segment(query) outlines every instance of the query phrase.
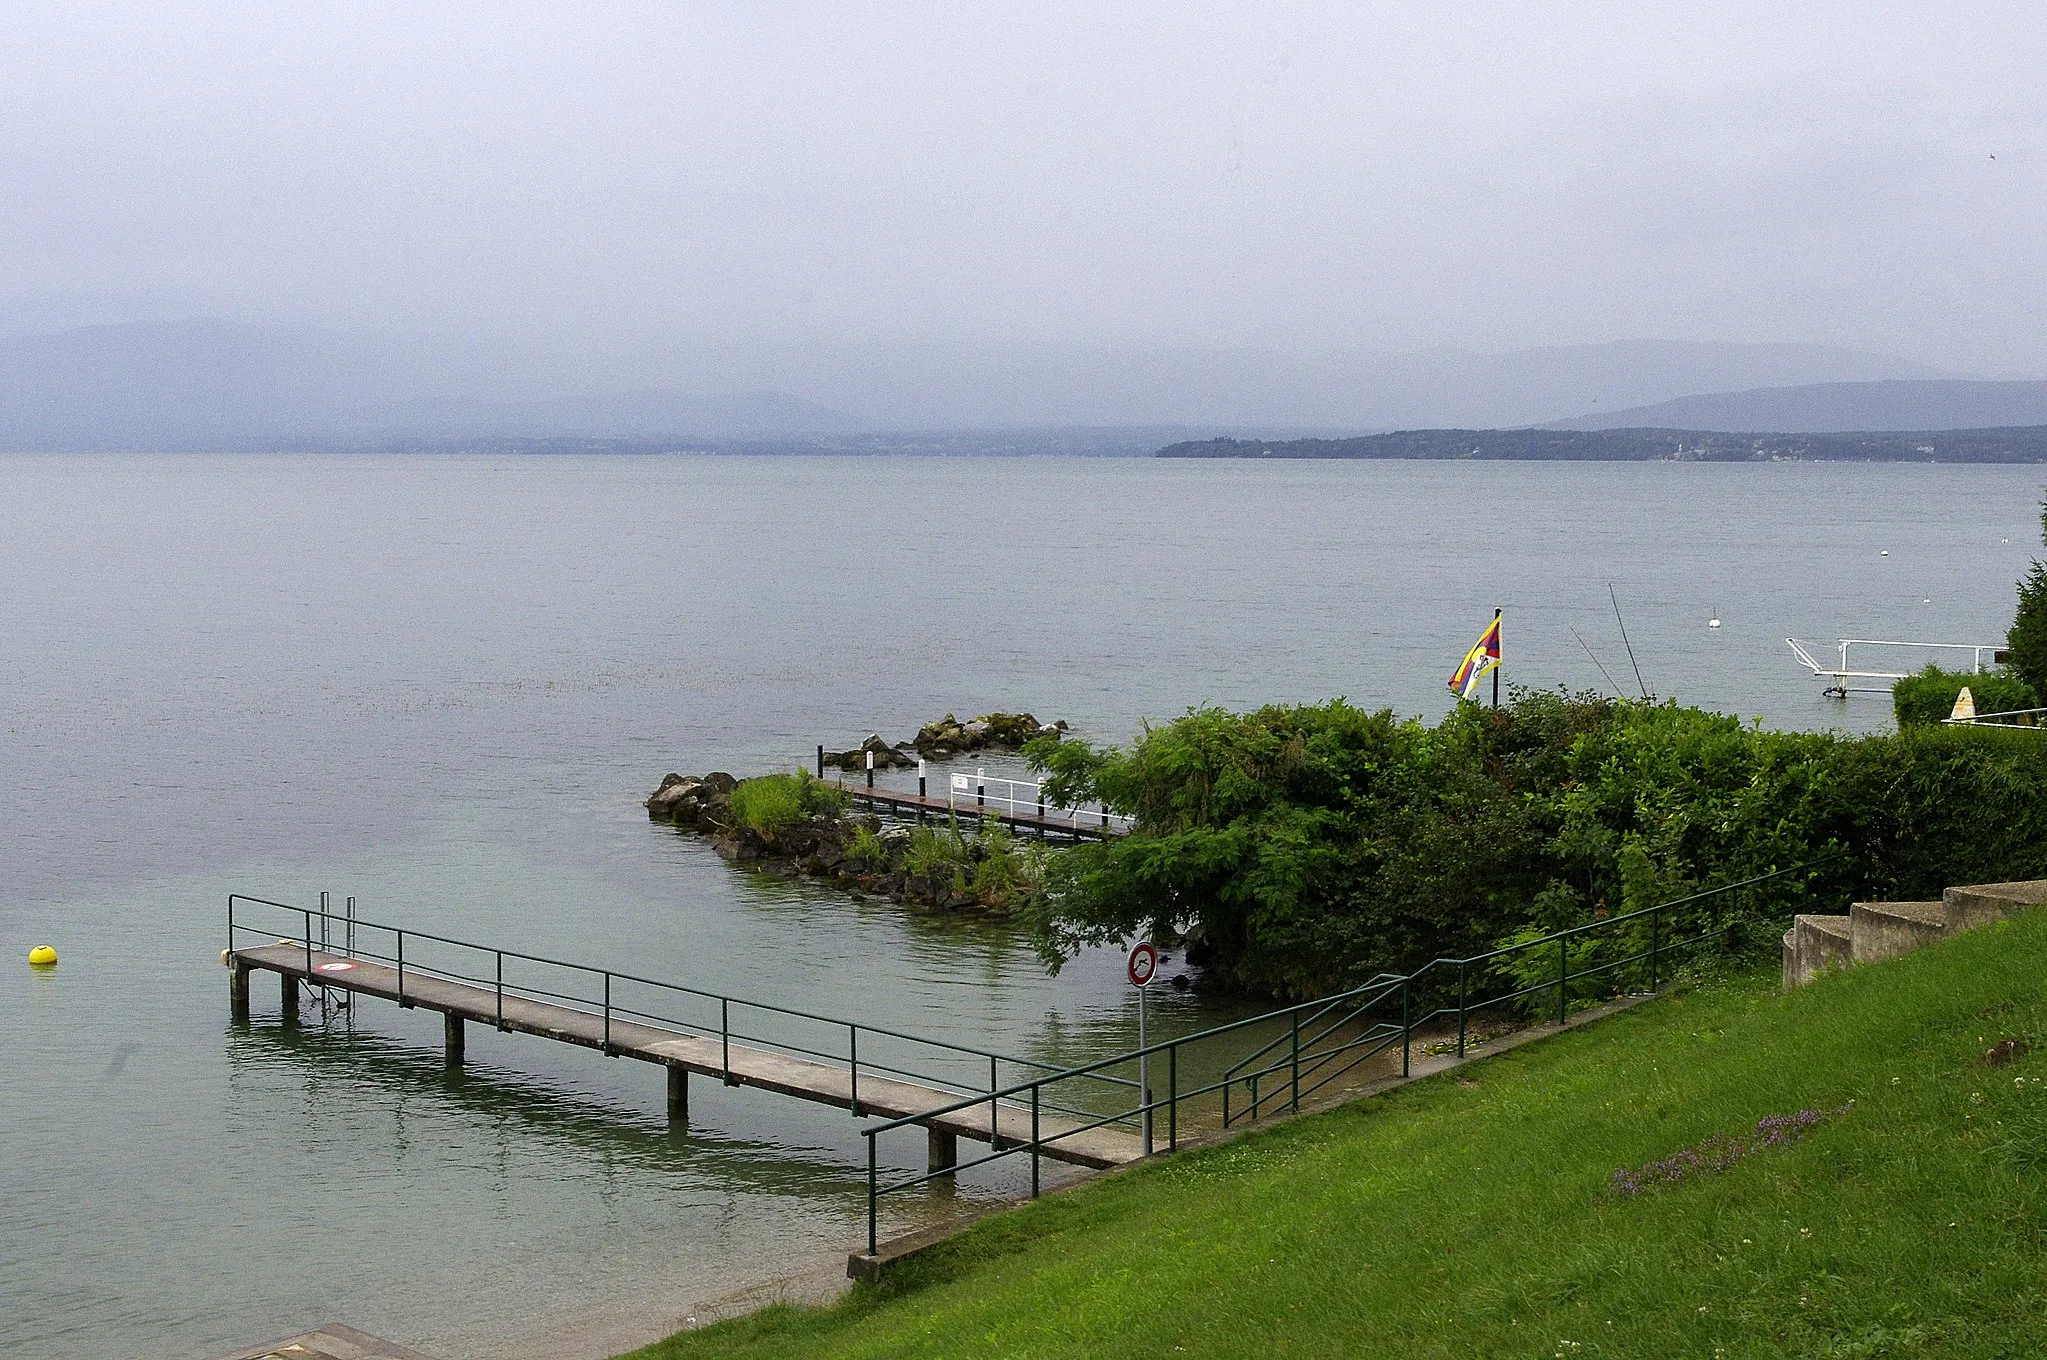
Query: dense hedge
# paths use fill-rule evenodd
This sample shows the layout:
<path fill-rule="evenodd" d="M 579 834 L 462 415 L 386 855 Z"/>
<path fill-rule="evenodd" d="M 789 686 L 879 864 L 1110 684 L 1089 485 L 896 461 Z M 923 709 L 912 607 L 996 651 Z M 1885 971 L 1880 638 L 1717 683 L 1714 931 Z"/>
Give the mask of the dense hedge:
<path fill-rule="evenodd" d="M 1237 714 L 1200 708 L 1116 751 L 1073 741 L 1034 744 L 1029 753 L 1058 794 L 1101 799 L 1138 819 L 1134 835 L 1060 856 L 1031 915 L 1040 948 L 1054 960 L 1083 944 L 1147 933 L 1188 936 L 1190 956 L 1224 985 L 1280 996 L 1322 995 L 1381 970 L 1484 949 L 1529 927 L 1556 928 L 1671 899 L 1684 892 L 1848 851 L 1806 882 L 1788 879 L 1744 906 L 1765 921 L 1812 900 L 1933 896 L 1946 884 L 2047 875 L 2047 734 L 1926 726 L 1865 738 L 1765 731 L 1717 713 L 1559 693 L 1519 693 L 1499 711 L 1465 703 L 1434 727 L 1338 702 Z"/>
<path fill-rule="evenodd" d="M 1931 664 L 1922 671 L 1895 682 L 1893 689 L 1894 712 L 1899 727 L 1939 724 L 1950 716 L 1961 688 L 1969 687 L 1978 714 L 2009 712 L 2036 707 L 2039 702 L 2032 687 L 2010 671 L 1969 672 L 1947 671 Z"/>

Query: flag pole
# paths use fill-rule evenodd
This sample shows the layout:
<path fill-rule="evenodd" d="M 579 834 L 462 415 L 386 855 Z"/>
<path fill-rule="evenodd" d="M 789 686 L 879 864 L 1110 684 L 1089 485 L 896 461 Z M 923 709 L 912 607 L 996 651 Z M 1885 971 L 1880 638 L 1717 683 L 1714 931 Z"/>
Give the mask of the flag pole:
<path fill-rule="evenodd" d="M 1499 705 L 1500 673 L 1501 666 L 1496 664 L 1493 670 L 1492 695 L 1492 708 L 1497 709 Z M 1496 607 L 1495 614 L 1495 624 L 1497 629 L 1501 619 L 1502 611 L 1500 607 Z M 1496 645 L 1500 645 L 1503 659 L 1503 641 L 1500 633 L 1496 630 L 1495 635 Z"/>

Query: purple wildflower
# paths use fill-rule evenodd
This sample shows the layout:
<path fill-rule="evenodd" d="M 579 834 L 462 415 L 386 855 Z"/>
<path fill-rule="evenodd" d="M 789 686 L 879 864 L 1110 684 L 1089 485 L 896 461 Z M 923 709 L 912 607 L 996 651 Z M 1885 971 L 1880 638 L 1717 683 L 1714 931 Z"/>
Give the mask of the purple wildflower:
<path fill-rule="evenodd" d="M 1608 1193 L 1634 1196 L 1657 1185 L 1679 1183 L 1695 1176 L 1723 1171 L 1757 1151 L 1790 1144 L 1821 1123 L 1849 1112 L 1853 1102 L 1831 1110 L 1802 1109 L 1792 1114 L 1767 1116 L 1757 1121 L 1752 1130 L 1737 1136 L 1714 1134 L 1697 1144 L 1638 1168 L 1618 1168 L 1609 1182 Z"/>

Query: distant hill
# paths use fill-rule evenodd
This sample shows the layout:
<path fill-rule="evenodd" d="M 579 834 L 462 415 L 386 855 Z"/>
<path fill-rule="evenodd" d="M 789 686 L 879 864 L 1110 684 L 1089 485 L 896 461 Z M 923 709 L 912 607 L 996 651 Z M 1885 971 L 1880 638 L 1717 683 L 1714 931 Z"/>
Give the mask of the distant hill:
<path fill-rule="evenodd" d="M 588 394 L 520 402 L 436 398 L 397 404 L 349 422 L 362 437 L 424 440 L 471 439 L 637 439 L 659 434 L 725 439 L 840 433 L 850 428 L 846 415 L 780 392 L 705 394 L 661 389 L 616 393 Z"/>
<path fill-rule="evenodd" d="M 439 448 L 511 440 L 654 440 L 668 445 L 713 439 L 756 439 L 845 432 L 846 416 L 780 392 L 705 393 L 647 390 L 510 400 L 447 394 L 480 381 L 455 358 L 335 332 L 196 320 L 98 326 L 55 334 L 0 338 L 0 451 L 226 451 L 313 448 Z M 512 376 L 498 375 L 496 387 L 517 387 Z"/>
<path fill-rule="evenodd" d="M 1341 439 L 1249 440 L 1225 438 L 1177 443 L 1158 450 L 1158 458 L 1213 458 L 1632 461 L 1746 461 L 1813 460 L 1982 463 L 2047 463 L 2047 423 L 2033 426 L 1925 431 L 1739 434 L 1675 429 L 1562 430 L 1553 428 L 1411 430 Z"/>
<path fill-rule="evenodd" d="M 869 429 L 1049 425 L 1181 425 L 1222 432 L 1318 433 L 1450 427 L 1503 428 L 1544 423 L 1591 410 L 1624 409 L 1689 394 L 1824 382 L 1953 376 L 1895 356 L 1819 346 L 1640 339 L 1487 353 L 1442 348 L 1402 351 L 1306 346 L 1065 347 L 1056 344 L 887 346 L 821 364 L 806 380 L 787 379 L 792 388 L 853 414 Z"/>
<path fill-rule="evenodd" d="M 200 319 L 100 325 L 47 334 L 0 336 L 0 450 L 431 448 L 595 441 L 689 447 L 789 440 L 834 445 L 874 431 L 1152 430 L 1148 453 L 1178 430 L 1301 435 L 1373 429 L 1528 426 L 1590 409 L 1633 408 L 1690 393 L 1945 376 L 1898 357 L 1810 345 L 1634 340 L 1487 353 L 1442 349 L 1400 352 L 1306 347 L 1095 347 L 1016 343 L 824 343 L 800 350 L 751 352 L 743 346 L 640 346 L 606 356 L 531 336 L 399 336 Z M 2018 423 L 1974 419 L 1894 422 L 1882 428 Z M 1711 427 L 1674 419 L 1634 424 Z"/>
<path fill-rule="evenodd" d="M 648 454 L 684 451 L 740 455 L 985 457 L 992 456 L 1146 457 L 1155 453 L 1161 442 L 1189 432 L 1183 427 L 1111 427 L 1035 426 L 999 429 L 690 437 L 670 435 L 487 435 L 430 439 L 414 436 L 362 441 L 349 447 L 364 452 L 412 453 L 466 452 L 516 454 Z M 316 452 L 334 447 L 332 440 L 283 441 L 274 446 L 277 452 Z"/>
<path fill-rule="evenodd" d="M 1584 415 L 1552 423 L 1550 428 L 1575 430 L 1662 429 L 1744 432 L 1808 432 L 1954 430 L 2047 424 L 2047 381 L 1978 381 L 1947 379 L 1897 379 L 1875 381 L 1829 382 L 1685 396 L 1644 406 Z"/>

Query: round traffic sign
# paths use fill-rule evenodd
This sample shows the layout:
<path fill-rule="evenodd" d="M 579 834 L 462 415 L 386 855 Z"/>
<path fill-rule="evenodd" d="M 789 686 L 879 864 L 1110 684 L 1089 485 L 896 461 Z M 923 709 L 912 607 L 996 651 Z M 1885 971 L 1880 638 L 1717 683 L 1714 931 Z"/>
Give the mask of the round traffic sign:
<path fill-rule="evenodd" d="M 1156 947 L 1147 942 L 1140 942 L 1130 953 L 1127 964 L 1127 974 L 1132 985 L 1141 988 L 1148 986 L 1156 974 L 1158 958 Z"/>

